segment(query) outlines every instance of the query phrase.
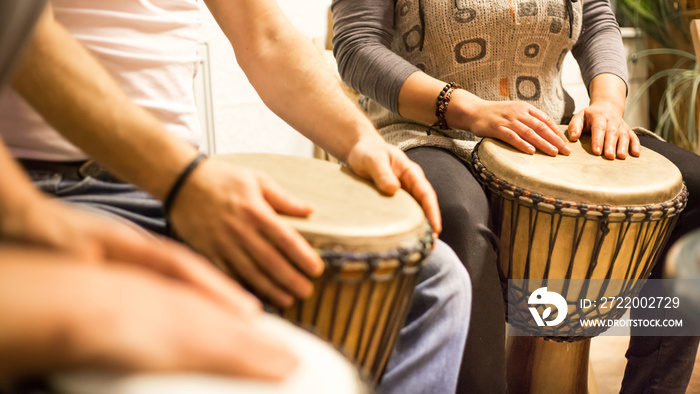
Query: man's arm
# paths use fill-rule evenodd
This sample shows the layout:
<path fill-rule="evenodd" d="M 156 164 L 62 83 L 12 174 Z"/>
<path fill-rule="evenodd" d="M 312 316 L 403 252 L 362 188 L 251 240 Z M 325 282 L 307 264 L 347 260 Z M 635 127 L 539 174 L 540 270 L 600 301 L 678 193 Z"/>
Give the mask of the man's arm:
<path fill-rule="evenodd" d="M 274 0 L 205 0 L 210 10 L 232 45 L 239 64 L 266 105 L 293 127 L 348 165 L 359 175 L 372 179 L 382 192 L 392 193 L 401 186 L 411 193 L 421 204 L 436 231 L 440 232 L 441 224 L 435 194 L 417 165 L 406 158 L 404 154 L 386 144 L 371 123 L 343 92 L 333 71 L 325 66 L 326 62 L 312 43 L 297 30 L 285 16 Z"/>
<path fill-rule="evenodd" d="M 283 343 L 261 330 L 260 315 L 250 316 L 235 313 L 181 283 L 130 265 L 118 264 L 99 265 L 96 261 L 66 255 L 0 247 L 0 375 L 0 379 L 81 368 L 103 368 L 121 371 L 186 371 L 233 375 L 280 381 L 293 370 L 296 364 L 296 357 Z"/>
<path fill-rule="evenodd" d="M 0 184 L 0 242 L 56 252 L 69 254 L 82 261 L 101 262 L 119 260 L 123 264 L 129 264 L 147 269 L 162 276 L 177 280 L 235 312 L 244 315 L 252 315 L 260 312 L 260 306 L 256 299 L 242 289 L 239 285 L 222 275 L 203 259 L 184 247 L 166 239 L 160 239 L 133 226 L 90 212 L 83 211 L 46 196 L 35 189 L 0 140 L 0 166 L 3 170 L 3 180 Z"/>
<path fill-rule="evenodd" d="M 194 147 L 173 136 L 151 115 L 130 100 L 101 65 L 64 27 L 54 20 L 52 10 L 48 7 L 36 29 L 36 34 L 14 79 L 13 86 L 52 126 L 89 155 L 123 179 L 133 183 L 162 200 L 169 191 L 178 175 L 198 153 Z M 309 275 L 321 273 L 323 262 L 303 238 L 276 215 L 276 211 L 303 217 L 311 212 L 308 206 L 279 188 L 263 175 L 246 169 L 206 160 L 189 177 L 175 201 L 171 215 L 174 228 L 185 241 L 218 265 L 224 267 L 241 261 L 246 267 L 237 269 L 234 273 L 253 283 L 260 293 L 281 304 L 289 304 L 292 300 L 290 295 L 303 296 L 311 292 L 311 282 L 294 269 L 294 264 Z M 269 271 L 286 275 L 286 282 L 281 284 L 265 279 L 273 274 L 254 269 L 258 260 L 272 263 Z M 291 257 L 289 262 L 267 239 L 277 240 Z"/>
<path fill-rule="evenodd" d="M 49 13 L 42 20 L 39 30 L 13 85 L 59 132 L 121 178 L 135 184 L 162 200 L 179 174 L 196 155 L 194 148 L 172 136 L 148 113 L 131 102 L 97 61 Z M 263 174 L 219 162 L 205 161 L 192 172 L 174 202 L 170 215 L 172 225 L 182 239 L 213 262 L 251 285 L 260 294 L 281 305 L 289 305 L 295 297 L 303 297 L 312 293 L 311 281 L 306 277 L 321 274 L 323 263 L 318 255 L 290 225 L 281 220 L 277 214 L 304 216 L 310 214 L 311 208 L 279 187 Z M 371 178 L 385 191 L 392 192 L 401 184 L 421 202 L 436 230 L 440 229 L 436 197 L 417 165 L 409 161 L 403 153 L 385 144 L 367 121 L 343 94 L 328 70 L 317 84 L 314 74 L 318 71 L 307 58 L 300 67 L 289 63 L 284 69 L 293 71 L 287 76 L 278 68 L 275 81 L 265 81 L 264 75 L 257 73 L 251 79 L 268 103 L 297 127 L 310 130 L 308 134 L 332 153 L 345 160 L 359 175 Z M 288 63 L 300 60 L 295 56 L 276 59 L 265 51 L 287 51 L 297 46 L 279 47 L 271 44 L 287 45 L 286 29 L 291 28 L 275 5 L 269 19 L 260 14 L 250 15 L 261 8 L 253 4 L 232 11 L 252 17 L 238 22 L 250 24 L 252 32 L 232 41 L 238 50 L 258 59 Z M 310 56 L 319 56 L 311 44 L 298 34 L 290 34 L 294 42 L 300 40 L 302 51 Z M 282 23 L 283 30 L 268 25 Z M 270 99 L 270 94 L 287 97 Z M 337 116 L 347 108 L 351 113 Z"/>
<path fill-rule="evenodd" d="M 163 199 L 178 175 L 197 154 L 196 148 L 183 141 L 169 136 L 163 125 L 145 110 L 133 103 L 96 59 L 59 23 L 55 21 L 50 6 L 42 16 L 35 30 L 35 36 L 28 48 L 12 85 L 50 124 L 83 151 L 122 178 L 142 187 L 157 198 Z"/>

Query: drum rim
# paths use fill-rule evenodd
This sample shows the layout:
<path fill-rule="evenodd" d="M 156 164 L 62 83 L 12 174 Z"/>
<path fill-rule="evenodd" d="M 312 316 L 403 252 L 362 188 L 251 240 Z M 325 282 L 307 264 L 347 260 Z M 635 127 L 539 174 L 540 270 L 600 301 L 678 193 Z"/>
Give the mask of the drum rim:
<path fill-rule="evenodd" d="M 423 258 L 428 255 L 431 250 L 435 240 L 432 235 L 433 231 L 431 226 L 426 223 L 426 227 L 422 237 L 411 242 L 409 246 L 399 246 L 392 249 L 381 251 L 358 251 L 338 249 L 326 249 L 315 247 L 316 251 L 324 261 L 328 261 L 330 265 L 341 264 L 347 261 L 353 261 L 378 262 L 392 260 L 396 260 L 403 261 L 416 253 L 420 253 Z"/>
<path fill-rule="evenodd" d="M 637 214 L 645 214 L 649 215 L 656 212 L 662 212 L 667 213 L 670 209 L 675 208 L 677 213 L 685 208 L 688 198 L 688 191 L 684 181 L 681 190 L 673 199 L 664 202 L 644 205 L 618 205 L 598 204 L 560 199 L 546 196 L 513 184 L 499 177 L 485 167 L 479 158 L 478 147 L 482 144 L 480 140 L 472 151 L 471 169 L 480 183 L 499 195 L 503 195 L 505 191 L 511 192 L 515 198 L 523 197 L 532 200 L 533 205 L 546 204 L 551 205 L 556 212 L 565 209 L 575 209 L 584 214 L 590 212 L 598 212 L 603 214 L 620 213 L 630 216 Z"/>

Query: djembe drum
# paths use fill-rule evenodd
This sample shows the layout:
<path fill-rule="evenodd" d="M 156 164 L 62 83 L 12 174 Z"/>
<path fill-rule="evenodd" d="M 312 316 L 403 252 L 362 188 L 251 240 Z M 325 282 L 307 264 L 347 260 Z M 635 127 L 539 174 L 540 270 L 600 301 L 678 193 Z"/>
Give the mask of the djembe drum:
<path fill-rule="evenodd" d="M 499 141 L 484 138 L 473 151 L 472 168 L 478 179 L 487 190 L 490 199 L 496 233 L 500 236 L 499 269 L 508 304 L 508 323 L 525 336 L 509 336 L 507 348 L 507 369 L 509 386 L 518 392 L 586 392 L 589 338 L 601 334 L 607 328 L 594 325 L 583 327 L 581 320 L 618 319 L 626 312 L 623 308 L 602 309 L 595 305 L 581 307 L 580 299 L 596 300 L 606 296 L 633 296 L 638 294 L 687 199 L 687 193 L 679 170 L 669 160 L 643 147 L 640 158 L 630 157 L 625 160 L 611 160 L 592 154 L 589 138 L 582 138 L 580 142 L 571 143 L 571 155 L 551 157 L 540 153 L 526 155 Z M 566 321 L 557 325 L 540 327 L 531 314 L 530 294 L 544 286 L 566 299 Z M 536 305 L 537 311 L 546 316 L 545 305 Z M 542 336 L 562 343 L 543 341 Z"/>
<path fill-rule="evenodd" d="M 288 378 L 280 382 L 263 381 L 247 378 L 200 374 L 172 373 L 145 373 L 137 374 L 85 372 L 64 373 L 53 377 L 50 381 L 53 391 L 60 394 L 215 394 L 325 394 L 329 393 L 346 394 L 365 394 L 370 391 L 356 369 L 348 360 L 329 344 L 298 328 L 281 318 L 269 314 L 261 317 L 260 327 L 273 337 L 284 342 L 299 358 L 299 364 Z"/>
<path fill-rule="evenodd" d="M 379 382 L 400 330 L 403 325 L 422 261 L 432 247 L 432 232 L 419 205 L 409 194 L 402 190 L 391 196 L 383 195 L 369 182 L 354 175 L 345 168 L 325 161 L 270 154 L 232 154 L 214 157 L 230 163 L 263 171 L 269 175 L 280 185 L 298 197 L 313 204 L 314 212 L 307 218 L 285 218 L 321 255 L 326 265 L 324 273 L 314 281 L 314 292 L 310 298 L 296 301 L 294 305 L 278 312 L 284 317 L 328 340 L 349 357 L 375 385 Z"/>

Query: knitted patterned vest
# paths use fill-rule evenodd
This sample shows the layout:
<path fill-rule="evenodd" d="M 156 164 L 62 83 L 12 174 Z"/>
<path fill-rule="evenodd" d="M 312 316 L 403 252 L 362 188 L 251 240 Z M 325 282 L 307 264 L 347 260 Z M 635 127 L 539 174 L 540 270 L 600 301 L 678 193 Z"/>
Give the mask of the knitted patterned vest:
<path fill-rule="evenodd" d="M 581 1 L 563 0 L 398 0 L 395 9 L 394 35 L 392 50 L 429 75 L 444 81 L 454 81 L 483 99 L 496 101 L 509 100 L 527 101 L 548 114 L 557 122 L 567 122 L 574 109 L 573 99 L 562 89 L 561 68 L 564 57 L 579 37 L 581 25 Z M 406 139 L 418 137 L 427 130 L 425 126 L 380 109 L 378 104 L 365 100 L 365 108 L 386 139 L 406 149 L 414 146 L 435 144 L 413 142 L 406 146 Z M 452 130 L 444 133 L 453 138 L 475 141 L 475 137 L 467 132 Z"/>

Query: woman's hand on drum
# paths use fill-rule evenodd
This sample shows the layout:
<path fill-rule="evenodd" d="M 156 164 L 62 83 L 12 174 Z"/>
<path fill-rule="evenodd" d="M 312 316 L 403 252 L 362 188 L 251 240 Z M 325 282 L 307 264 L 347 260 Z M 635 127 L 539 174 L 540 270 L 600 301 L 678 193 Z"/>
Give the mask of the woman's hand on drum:
<path fill-rule="evenodd" d="M 639 157 L 641 150 L 639 138 L 624 120 L 618 107 L 607 102 L 599 101 L 594 103 L 575 114 L 570 123 L 568 128 L 570 139 L 574 141 L 578 140 L 583 132 L 591 132 L 591 147 L 594 154 L 599 155 L 603 154 L 608 159 L 625 159 L 629 154 Z"/>
<path fill-rule="evenodd" d="M 312 211 L 312 207 L 283 189 L 264 173 L 214 160 L 207 160 L 198 167 L 188 179 L 174 203 L 171 213 L 171 222 L 176 233 L 187 243 L 230 274 L 252 287 L 258 295 L 268 298 L 277 305 L 290 306 L 296 298 L 306 298 L 313 292 L 313 286 L 308 276 L 315 277 L 322 273 L 325 265 L 319 256 L 302 236 L 281 218 L 279 214 L 302 217 L 308 216 Z"/>
<path fill-rule="evenodd" d="M 32 193 L 2 215 L 3 219 L 0 223 L 0 236 L 6 244 L 25 245 L 69 254 L 86 261 L 107 263 L 113 261 L 142 267 L 169 278 L 178 280 L 189 285 L 219 302 L 241 312 L 250 313 L 260 310 L 260 303 L 236 283 L 223 275 L 202 258 L 183 246 L 164 238 L 155 236 L 134 225 L 91 212 L 78 209 L 57 200 L 48 198 L 37 193 Z"/>
<path fill-rule="evenodd" d="M 296 357 L 285 345 L 260 329 L 261 310 L 254 314 L 240 313 L 216 302 L 188 284 L 162 276 L 130 264 L 95 264 L 95 260 L 83 259 L 55 253 L 0 248 L 0 327 L 3 335 L 0 339 L 0 374 L 8 376 L 84 367 L 134 371 L 175 372 L 186 371 L 246 376 L 280 381 L 298 365 Z"/>
<path fill-rule="evenodd" d="M 528 154 L 534 154 L 537 149 L 549 155 L 555 156 L 559 153 L 567 155 L 571 152 L 565 135 L 560 131 L 558 126 L 547 114 L 528 103 L 521 101 L 492 101 L 484 100 L 465 90 L 457 89 L 453 94 L 446 112 L 446 119 L 449 126 L 458 129 L 467 130 L 480 137 L 489 137 L 499 139 Z"/>
<path fill-rule="evenodd" d="M 396 147 L 386 143 L 378 134 L 373 134 L 368 138 L 360 139 L 352 148 L 347 156 L 348 165 L 358 175 L 373 181 L 382 192 L 393 195 L 400 187 L 404 189 L 416 199 L 423 209 L 434 231 L 434 236 L 437 237 L 442 230 L 440 213 L 435 192 L 419 166 L 408 158 L 405 153 Z"/>
<path fill-rule="evenodd" d="M 608 159 L 625 159 L 629 153 L 633 156 L 639 156 L 641 152 L 640 140 L 623 119 L 627 87 L 624 81 L 615 74 L 603 73 L 594 77 L 589 84 L 590 105 L 574 115 L 569 125 L 569 136 L 572 141 L 577 141 L 583 132 L 590 132 L 593 153 L 597 155 L 603 155 Z"/>

